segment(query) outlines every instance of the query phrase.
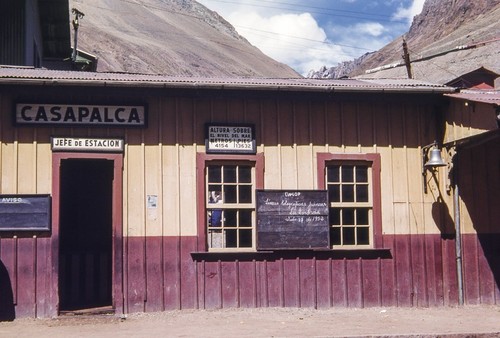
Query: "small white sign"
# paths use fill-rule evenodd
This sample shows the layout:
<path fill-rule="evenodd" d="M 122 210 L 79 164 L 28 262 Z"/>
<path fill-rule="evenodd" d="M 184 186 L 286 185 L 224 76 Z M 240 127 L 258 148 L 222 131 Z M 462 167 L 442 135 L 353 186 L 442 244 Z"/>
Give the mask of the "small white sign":
<path fill-rule="evenodd" d="M 229 125 L 207 125 L 206 148 L 207 153 L 255 153 L 256 150 L 255 145 L 255 138 L 252 126 L 244 125 L 237 125 L 233 126 Z"/>
<path fill-rule="evenodd" d="M 124 141 L 121 139 L 95 138 L 85 138 L 63 137 L 52 137 L 52 151 L 75 151 L 98 152 L 123 152 L 124 146 Z"/>
<path fill-rule="evenodd" d="M 155 209 L 157 208 L 158 200 L 158 196 L 156 195 L 147 195 L 147 208 L 150 209 Z"/>

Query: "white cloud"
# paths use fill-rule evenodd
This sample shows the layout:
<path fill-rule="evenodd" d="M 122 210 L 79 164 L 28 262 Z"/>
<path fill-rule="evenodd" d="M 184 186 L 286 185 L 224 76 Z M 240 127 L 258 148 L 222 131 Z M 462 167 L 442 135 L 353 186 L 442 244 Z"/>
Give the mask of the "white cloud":
<path fill-rule="evenodd" d="M 305 75 L 312 69 L 316 70 L 325 65 L 330 66 L 335 65 L 339 62 L 355 58 L 351 50 L 347 52 L 340 46 L 331 44 L 325 31 L 310 13 L 288 14 L 281 14 L 275 11 L 263 11 L 262 8 L 254 9 L 247 7 L 214 7 L 214 2 L 206 1 L 206 5 L 211 5 L 212 9 L 217 11 L 236 28 L 239 34 L 243 36 L 252 44 L 257 47 L 264 53 L 274 59 L 290 66 L 300 73 Z"/>
<path fill-rule="evenodd" d="M 375 22 L 371 22 L 367 23 L 363 23 L 357 24 L 353 27 L 354 31 L 356 31 L 359 33 L 363 34 L 363 33 L 376 37 L 381 36 L 385 31 L 386 33 L 386 29 L 382 24 Z"/>
<path fill-rule="evenodd" d="M 331 26 L 329 36 L 335 36 L 335 41 L 342 46 L 344 53 L 351 55 L 350 59 L 354 59 L 367 52 L 377 50 L 393 40 L 393 39 L 388 28 L 379 23 L 372 22 L 370 23 L 364 23 L 345 26 Z M 336 64 L 330 64 L 330 66 L 334 66 Z"/>
<path fill-rule="evenodd" d="M 414 17 L 415 16 L 421 13 L 425 0 L 413 0 L 411 5 L 410 6 L 406 8 L 401 6 L 398 9 L 394 15 L 393 14 L 393 19 L 398 20 L 405 20 L 410 24 L 411 24 Z"/>
<path fill-rule="evenodd" d="M 295 14 L 281 14 L 268 17 L 265 17 L 255 12 L 248 13 L 250 12 L 237 12 L 233 13 L 228 17 L 228 21 L 237 23 L 236 28 L 241 35 L 245 36 L 249 42 L 258 47 L 265 54 L 279 61 L 292 66 L 297 71 L 303 74 L 307 73 L 310 69 L 320 67 L 331 62 L 332 56 L 336 55 L 343 54 L 339 47 L 328 44 L 326 33 L 309 13 Z"/>

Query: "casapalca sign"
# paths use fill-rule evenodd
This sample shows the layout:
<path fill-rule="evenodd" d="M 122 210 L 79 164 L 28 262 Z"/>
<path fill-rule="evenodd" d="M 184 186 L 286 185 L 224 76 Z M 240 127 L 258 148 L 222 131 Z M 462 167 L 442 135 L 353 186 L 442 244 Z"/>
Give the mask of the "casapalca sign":
<path fill-rule="evenodd" d="M 126 126 L 146 126 L 146 111 L 145 106 L 130 106 L 86 105 L 33 104 L 31 103 L 16 103 L 15 120 L 17 124 L 34 125 L 46 124 L 71 125 L 101 125 Z"/>

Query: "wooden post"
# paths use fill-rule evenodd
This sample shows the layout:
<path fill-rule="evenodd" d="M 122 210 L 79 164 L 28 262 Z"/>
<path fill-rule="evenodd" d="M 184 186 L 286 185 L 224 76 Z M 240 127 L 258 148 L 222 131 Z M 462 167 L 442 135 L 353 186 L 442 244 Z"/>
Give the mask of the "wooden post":
<path fill-rule="evenodd" d="M 405 62 L 405 65 L 407 70 L 408 78 L 410 79 L 414 78 L 412 77 L 411 64 L 410 57 L 406 40 L 404 38 L 403 41 L 403 51 L 404 53 L 403 58 Z"/>

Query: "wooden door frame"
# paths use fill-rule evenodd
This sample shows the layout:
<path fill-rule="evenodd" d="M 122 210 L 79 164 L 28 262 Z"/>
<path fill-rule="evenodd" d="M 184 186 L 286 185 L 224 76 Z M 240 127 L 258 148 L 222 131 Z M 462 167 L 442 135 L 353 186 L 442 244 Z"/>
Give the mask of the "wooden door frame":
<path fill-rule="evenodd" d="M 59 242 L 60 220 L 60 191 L 61 185 L 60 178 L 60 168 L 62 160 L 73 159 L 100 159 L 113 161 L 112 204 L 112 304 L 116 314 L 123 314 L 124 307 L 123 290 L 123 154 L 119 153 L 87 153 L 65 152 L 52 153 L 52 211 L 51 262 L 52 268 L 50 272 L 51 278 L 51 293 L 50 297 L 53 308 L 52 312 L 55 317 L 59 314 Z"/>

